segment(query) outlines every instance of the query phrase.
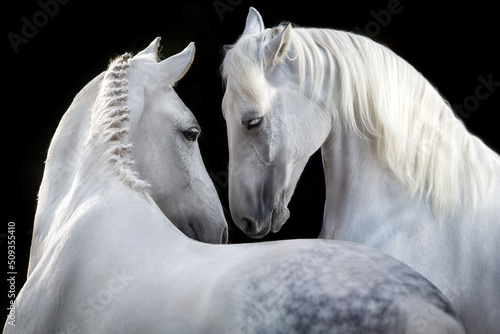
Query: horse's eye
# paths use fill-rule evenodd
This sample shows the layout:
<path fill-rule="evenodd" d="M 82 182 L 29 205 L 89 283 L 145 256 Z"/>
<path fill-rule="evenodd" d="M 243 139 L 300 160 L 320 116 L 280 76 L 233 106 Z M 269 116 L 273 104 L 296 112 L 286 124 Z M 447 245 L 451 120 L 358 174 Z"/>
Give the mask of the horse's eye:
<path fill-rule="evenodd" d="M 263 119 L 263 117 L 260 117 L 252 119 L 247 122 L 247 130 L 250 130 L 259 126 L 261 123 Z"/>
<path fill-rule="evenodd" d="M 192 127 L 182 132 L 185 138 L 189 141 L 196 141 L 201 131 L 199 128 L 195 127 Z"/>

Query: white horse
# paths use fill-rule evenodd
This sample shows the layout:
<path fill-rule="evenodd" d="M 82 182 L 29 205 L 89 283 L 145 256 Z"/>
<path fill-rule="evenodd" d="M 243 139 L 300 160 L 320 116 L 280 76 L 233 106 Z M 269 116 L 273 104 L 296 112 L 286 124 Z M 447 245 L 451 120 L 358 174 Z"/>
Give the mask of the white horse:
<path fill-rule="evenodd" d="M 189 201 L 181 192 L 206 186 L 197 177 L 201 163 L 196 142 L 198 130 L 194 117 L 177 96 L 172 86 L 188 69 L 195 54 L 192 43 L 183 52 L 157 63 L 156 41 L 151 46 L 133 58 L 128 53 L 112 61 L 106 73 L 99 76 L 82 90 L 60 125 L 50 149 L 46 177 L 59 169 L 64 171 L 68 190 L 62 187 L 50 189 L 51 196 L 60 198 L 49 232 L 41 241 L 44 246 L 13 306 L 14 311 L 5 324 L 4 333 L 232 333 L 464 333 L 463 326 L 444 295 L 427 280 L 402 263 L 367 246 L 341 241 L 302 240 L 246 245 L 213 245 L 198 242 L 182 234 L 163 213 L 151 195 L 151 188 L 140 177 L 130 156 L 138 154 L 137 141 L 147 142 L 150 155 L 168 153 L 171 160 L 190 160 L 191 155 L 199 158 L 197 163 L 172 162 L 166 164 L 166 172 L 179 178 L 181 173 L 194 176 L 190 179 L 172 180 L 170 201 L 178 202 L 177 196 Z M 203 199 L 197 204 L 208 213 L 216 200 Z M 66 153 L 78 147 L 78 164 L 72 163 L 73 155 Z M 63 133 L 72 133 L 84 142 L 76 142 Z M 190 208 L 182 204 L 185 214 L 190 215 Z M 146 120 L 150 128 L 140 126 Z M 208 214 L 207 223 L 214 224 Z"/>
<path fill-rule="evenodd" d="M 222 207 L 214 186 L 204 166 L 196 139 L 200 132 L 196 119 L 173 91 L 169 91 L 153 104 L 149 101 L 157 99 L 158 91 L 162 91 L 164 82 L 150 80 L 147 84 L 147 89 L 137 88 L 129 93 L 123 82 L 118 82 L 113 96 L 109 95 L 109 101 L 99 101 L 99 103 L 118 103 L 128 95 L 134 94 L 136 103 L 143 103 L 134 107 L 138 109 L 155 109 L 146 113 L 129 115 L 127 110 L 118 110 L 119 115 L 105 115 L 111 129 L 131 117 L 130 126 L 134 130 L 130 135 L 136 149 L 132 151 L 129 146 L 117 147 L 115 153 L 118 157 L 125 156 L 131 161 L 135 161 L 137 176 L 119 166 L 123 178 L 135 188 L 147 189 L 160 208 L 175 225 L 188 236 L 204 242 L 216 243 L 227 242 L 227 226 Z M 49 149 L 43 178 L 39 193 L 38 205 L 35 219 L 29 273 L 49 246 L 46 244 L 56 236 L 73 213 L 67 201 L 75 190 L 86 193 L 86 184 L 75 183 L 79 178 L 79 168 L 85 159 L 88 142 L 96 135 L 95 123 L 101 119 L 93 120 L 89 109 L 93 104 L 98 107 L 94 100 L 103 84 L 104 73 L 90 82 L 75 99 L 64 116 L 53 138 Z M 155 52 L 159 42 L 158 38 L 137 57 Z M 179 67 L 177 58 L 173 57 L 165 63 L 165 67 Z M 113 136 L 121 136 L 126 134 L 127 129 L 122 129 Z M 116 76 L 121 80 L 124 72 L 117 72 Z M 179 80 L 184 73 L 173 73 Z M 156 110 L 167 105 L 163 110 Z"/>
<path fill-rule="evenodd" d="M 222 106 L 228 129 L 229 158 L 229 200 L 232 217 L 236 224 L 251 237 L 262 237 L 270 231 L 278 232 L 289 216 L 287 206 L 308 158 L 321 147 L 326 181 L 326 200 L 323 225 L 320 238 L 348 240 L 372 246 L 404 262 L 428 278 L 447 295 L 463 316 L 467 328 L 474 333 L 498 333 L 500 329 L 500 182 L 500 160 L 498 155 L 469 133 L 434 87 L 410 65 L 387 48 L 359 35 L 328 29 L 294 28 L 289 24 L 266 29 L 259 13 L 251 7 L 244 32 L 235 45 L 228 47 L 222 67 L 226 88 Z"/>

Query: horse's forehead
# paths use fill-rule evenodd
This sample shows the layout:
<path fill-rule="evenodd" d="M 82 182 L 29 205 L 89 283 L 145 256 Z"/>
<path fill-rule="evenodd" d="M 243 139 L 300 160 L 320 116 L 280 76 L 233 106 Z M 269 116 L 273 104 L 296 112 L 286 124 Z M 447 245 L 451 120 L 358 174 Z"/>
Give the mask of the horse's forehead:
<path fill-rule="evenodd" d="M 227 109 L 231 109 L 231 112 L 235 112 L 234 108 L 242 112 L 249 109 L 265 109 L 265 106 L 268 104 L 270 96 L 270 88 L 265 79 L 259 78 L 254 81 L 242 81 L 237 78 L 233 78 L 236 80 L 228 80 L 224 97 L 223 103 Z"/>
<path fill-rule="evenodd" d="M 181 127 L 191 126 L 198 124 L 196 118 L 192 112 L 184 103 L 171 86 L 164 93 L 164 99 L 158 101 L 159 105 L 157 106 L 164 112 L 166 112 L 171 122 Z"/>
<path fill-rule="evenodd" d="M 255 95 L 247 94 L 242 94 L 241 91 L 233 89 L 227 89 L 224 96 L 223 107 L 222 109 L 224 117 L 227 120 L 234 118 L 239 119 L 246 113 L 252 110 L 259 109 L 258 104 L 256 101 Z"/>

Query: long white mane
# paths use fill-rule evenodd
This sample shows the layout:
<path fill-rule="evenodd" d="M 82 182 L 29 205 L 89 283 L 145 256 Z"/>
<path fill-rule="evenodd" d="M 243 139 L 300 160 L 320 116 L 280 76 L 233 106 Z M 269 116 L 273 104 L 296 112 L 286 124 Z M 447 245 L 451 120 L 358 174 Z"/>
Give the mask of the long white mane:
<path fill-rule="evenodd" d="M 111 62 L 105 74 L 91 114 L 89 141 L 95 141 L 95 147 L 102 147 L 102 155 L 111 165 L 113 173 L 132 189 L 142 192 L 147 191 L 149 187 L 148 183 L 140 178 L 137 172 L 134 168 L 134 162 L 130 156 L 132 148 L 132 144 L 128 142 L 128 137 L 129 129 L 127 125 L 129 122 L 130 108 L 126 104 L 128 97 L 128 83 L 126 70 L 131 66 L 127 61 L 131 58 L 131 54 L 126 53 Z"/>
<path fill-rule="evenodd" d="M 493 182 L 495 168 L 500 166 L 500 158 L 477 138 L 468 133 L 462 122 L 457 119 L 449 105 L 438 92 L 418 71 L 389 49 L 367 38 L 347 32 L 326 29 L 294 28 L 291 35 L 290 50 L 287 56 L 297 69 L 302 92 L 328 110 L 334 110 L 336 119 L 352 129 L 362 138 L 371 141 L 381 162 L 390 168 L 401 181 L 408 186 L 412 196 L 425 194 L 432 202 L 434 212 L 438 218 L 454 213 L 455 209 L 463 205 L 473 206 Z M 284 28 L 284 24 L 264 30 L 260 35 L 243 35 L 235 45 L 229 47 L 222 68 L 223 77 L 241 96 L 251 99 L 258 95 L 264 85 L 259 84 L 265 77 L 265 45 Z M 335 68 L 339 70 L 335 80 Z"/>

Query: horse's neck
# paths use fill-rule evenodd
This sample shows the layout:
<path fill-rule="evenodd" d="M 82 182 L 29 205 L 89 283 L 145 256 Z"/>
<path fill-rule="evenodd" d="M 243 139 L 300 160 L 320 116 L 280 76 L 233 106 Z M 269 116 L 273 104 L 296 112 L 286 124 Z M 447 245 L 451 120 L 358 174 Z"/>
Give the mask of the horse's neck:
<path fill-rule="evenodd" d="M 325 221 L 337 221 L 345 219 L 342 215 L 347 215 L 353 210 L 347 208 L 360 205 L 361 199 L 357 194 L 363 190 L 363 182 L 368 177 L 378 172 L 378 178 L 385 174 L 381 167 L 375 163 L 374 157 L 372 153 L 356 136 L 351 134 L 347 131 L 336 129 L 331 134 L 321 148 L 325 173 L 326 189 Z M 333 238 L 336 232 L 335 224 L 324 224 L 322 232 L 322 237 L 329 238 Z M 341 209 L 341 211 L 337 211 L 333 209 Z"/>
<path fill-rule="evenodd" d="M 51 287 L 55 287 L 58 291 L 73 290 L 77 300 L 86 300 L 102 287 L 103 282 L 109 282 L 117 276 L 143 276 L 154 275 L 163 280 L 165 271 L 172 268 L 173 264 L 185 265 L 183 261 L 178 261 L 179 253 L 183 253 L 185 248 L 196 242 L 184 236 L 163 214 L 149 194 L 135 191 L 116 178 L 112 178 L 110 183 L 103 186 L 73 192 L 68 195 L 71 206 L 59 210 L 64 217 L 55 217 L 56 221 L 64 218 L 64 223 L 58 229 L 52 228 L 43 244 L 43 250 L 37 259 L 38 264 L 30 262 L 32 281 L 40 277 L 51 277 L 52 282 L 44 281 L 48 286 L 48 290 L 40 293 L 41 298 L 37 303 L 45 304 L 49 308 L 58 306 L 49 303 L 58 302 Z M 171 287 L 165 286 L 166 291 Z"/>
<path fill-rule="evenodd" d="M 398 180 L 394 173 L 380 162 L 371 143 L 355 134 L 352 130 L 338 126 L 332 133 L 323 145 L 322 150 L 326 184 L 326 200 L 324 222 L 320 237 L 332 239 L 347 239 L 364 243 L 368 240 L 372 240 L 371 244 L 376 244 L 384 241 L 385 234 L 373 233 L 374 229 L 381 228 L 376 224 L 386 224 L 382 227 L 388 231 L 395 229 L 406 229 L 405 220 L 409 223 L 415 221 L 414 217 L 418 216 L 422 220 L 421 225 L 426 221 L 436 222 L 431 207 L 424 197 L 420 199 L 418 196 L 412 197 L 404 184 Z M 352 232 L 355 228 L 358 240 L 352 240 Z M 371 229 L 360 228 L 360 226 L 371 226 Z M 350 236 L 342 235 L 347 232 Z"/>
<path fill-rule="evenodd" d="M 81 165 L 84 152 L 84 143 L 89 131 L 90 117 L 88 110 L 92 105 L 97 94 L 103 74 L 90 82 L 77 96 L 63 117 L 53 137 L 49 148 L 43 176 L 38 196 L 38 203 L 35 218 L 30 260 L 29 273 L 37 262 L 43 247 L 43 243 L 51 229 L 58 229 L 63 222 L 62 218 L 56 220 L 56 216 L 61 214 L 63 204 L 71 198 L 76 175 Z"/>
<path fill-rule="evenodd" d="M 36 268 L 38 263 L 44 258 L 56 256 L 52 252 L 65 252 L 66 247 L 58 243 L 65 242 L 84 258 L 102 257 L 103 261 L 118 254 L 127 254 L 138 255 L 129 248 L 138 240 L 148 240 L 147 245 L 141 245 L 141 252 L 158 251 L 161 256 L 158 260 L 167 260 L 170 253 L 188 239 L 168 219 L 161 211 L 155 202 L 147 192 L 142 192 L 131 188 L 109 170 L 93 166 L 95 158 L 81 160 L 82 166 L 78 168 L 63 196 L 59 201 L 54 200 L 50 207 L 45 207 L 48 213 L 40 213 L 34 233 L 30 258 L 29 275 Z M 102 249 L 103 245 L 113 250 L 109 252 Z M 67 255 L 56 254 L 67 260 Z M 101 269 L 105 270 L 104 263 Z"/>
<path fill-rule="evenodd" d="M 96 221 L 84 219 L 78 224 L 94 224 L 92 235 L 88 235 L 95 247 L 102 247 L 102 246 L 118 248 L 133 255 L 135 251 L 131 249 L 136 240 L 147 240 L 147 244 L 142 244 L 137 247 L 141 252 L 157 251 L 160 258 L 164 260 L 179 247 L 182 242 L 189 242 L 193 241 L 182 234 L 162 212 L 148 193 L 139 192 L 130 188 L 124 183 L 114 177 L 111 182 L 103 187 L 98 186 L 91 190 L 91 194 L 85 197 L 85 201 L 91 203 L 90 207 L 85 203 L 84 211 L 93 211 L 97 217 Z M 89 247 L 91 252 L 93 247 Z"/>
<path fill-rule="evenodd" d="M 385 168 L 379 161 L 370 143 L 345 129 L 335 129 L 322 147 L 322 152 L 326 183 L 326 199 L 323 225 L 319 238 L 354 241 L 374 247 L 392 256 L 408 265 L 422 274 L 436 285 L 462 312 L 472 312 L 468 303 L 477 301 L 479 314 L 487 315 L 497 303 L 499 290 L 497 284 L 500 274 L 497 268 L 498 257 L 494 256 L 500 234 L 499 220 L 500 208 L 498 201 L 500 194 L 500 186 L 496 182 L 492 193 L 481 200 L 478 207 L 473 210 L 466 208 L 459 208 L 452 216 L 438 222 L 433 213 L 431 205 L 424 194 L 420 199 L 418 195 L 412 197 L 404 184 L 399 181 L 389 168 Z M 483 285 L 476 285 L 480 281 Z"/>
<path fill-rule="evenodd" d="M 431 197 L 412 195 L 406 185 L 398 179 L 394 173 L 380 161 L 371 142 L 358 136 L 353 130 L 339 125 L 334 129 L 322 147 L 326 186 L 326 198 L 323 227 L 319 237 L 330 239 L 340 239 L 358 242 L 372 246 L 392 255 L 418 270 L 431 266 L 431 261 L 445 261 L 446 255 L 454 258 L 463 252 L 462 260 L 475 256 L 469 247 L 482 247 L 481 251 L 475 250 L 476 255 L 493 245 L 495 235 L 499 234 L 498 221 L 500 210 L 494 196 L 500 196 L 500 186 L 494 185 L 493 193 L 482 199 L 476 208 L 461 207 L 440 221 L 436 218 L 432 208 Z M 427 265 L 420 259 L 426 259 Z M 421 269 L 417 263 L 423 264 Z M 415 253 L 415 249 L 422 250 Z"/>
<path fill-rule="evenodd" d="M 431 209 L 424 196 L 419 202 L 418 196 L 412 198 L 405 186 L 396 177 L 391 171 L 380 163 L 370 143 L 349 130 L 339 130 L 335 137 L 331 136 L 322 147 L 326 186 L 326 199 L 323 226 L 319 238 L 346 240 L 369 245 L 393 256 L 423 273 L 427 273 L 426 264 L 420 265 L 419 255 L 431 262 L 424 253 L 416 254 L 415 249 L 427 244 L 429 250 L 437 250 L 433 248 L 441 241 L 447 244 L 452 241 L 432 237 L 441 227 L 435 219 Z M 457 226 L 452 222 L 447 222 L 446 228 Z"/>

